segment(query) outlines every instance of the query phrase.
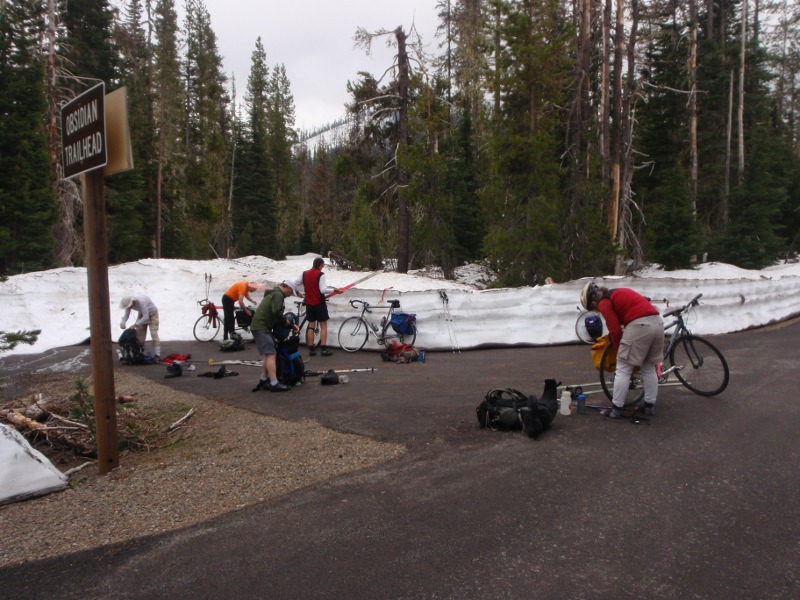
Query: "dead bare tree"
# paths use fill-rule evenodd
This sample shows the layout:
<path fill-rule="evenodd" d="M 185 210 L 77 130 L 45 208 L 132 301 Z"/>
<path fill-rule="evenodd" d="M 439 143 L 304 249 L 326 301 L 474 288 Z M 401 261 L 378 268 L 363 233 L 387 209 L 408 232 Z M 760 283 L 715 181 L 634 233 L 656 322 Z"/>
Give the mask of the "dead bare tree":
<path fill-rule="evenodd" d="M 410 141 L 408 123 L 408 109 L 410 101 L 411 69 L 411 60 L 408 50 L 408 36 L 401 25 L 392 31 L 382 30 L 375 32 L 368 32 L 361 27 L 356 33 L 355 40 L 358 45 L 364 47 L 368 54 L 372 42 L 379 37 L 393 35 L 397 50 L 394 64 L 385 72 L 396 70 L 396 92 L 382 98 L 394 101 L 390 110 L 397 115 L 397 138 L 394 145 L 408 145 Z M 395 171 L 394 183 L 390 187 L 397 204 L 397 232 L 398 236 L 397 271 L 403 273 L 408 272 L 410 255 L 410 219 L 408 206 L 402 190 L 408 185 L 409 176 L 400 166 L 395 153 L 383 173 Z M 366 103 L 376 102 L 380 98 L 371 98 Z M 422 57 L 421 49 L 417 49 L 417 56 Z M 374 113 L 374 118 L 381 113 Z"/>
<path fill-rule="evenodd" d="M 80 190 L 72 180 L 65 180 L 61 158 L 60 108 L 66 97 L 67 90 L 59 85 L 60 80 L 69 77 L 62 65 L 63 59 L 58 52 L 59 44 L 57 38 L 58 16 L 56 0 L 47 0 L 47 14 L 48 26 L 45 45 L 46 67 L 46 91 L 48 106 L 47 134 L 50 159 L 54 175 L 56 197 L 60 213 L 60 218 L 54 229 L 54 236 L 56 243 L 56 260 L 62 266 L 69 266 L 81 262 L 83 245 L 81 237 L 75 229 L 76 216 L 82 210 Z"/>

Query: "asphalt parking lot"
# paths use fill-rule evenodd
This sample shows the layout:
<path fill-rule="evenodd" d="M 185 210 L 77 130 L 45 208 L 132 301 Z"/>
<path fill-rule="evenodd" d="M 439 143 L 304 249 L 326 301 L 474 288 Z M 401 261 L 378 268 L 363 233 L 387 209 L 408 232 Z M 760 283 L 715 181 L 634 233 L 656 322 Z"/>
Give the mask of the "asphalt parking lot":
<path fill-rule="evenodd" d="M 209 369 L 207 358 L 224 359 L 214 344 L 164 343 L 164 352 L 192 353 L 198 371 L 165 381 L 163 366 L 139 367 L 149 378 L 244 409 L 285 419 L 313 418 L 331 428 L 406 444 L 411 451 L 401 459 L 313 486 L 184 530 L 30 564 L 0 569 L 4 598 L 320 598 L 343 599 L 688 598 L 797 598 L 800 555 L 798 440 L 800 405 L 796 400 L 799 323 L 709 338 L 723 351 L 731 367 L 731 384 L 719 398 L 702 398 L 679 386 L 661 389 L 656 417 L 639 423 L 608 421 L 592 410 L 585 416 L 560 416 L 540 439 L 479 429 L 474 409 L 489 389 L 510 387 L 539 396 L 548 377 L 570 384 L 597 381 L 587 346 L 499 348 L 456 353 L 428 353 L 425 365 L 383 363 L 374 351 L 313 358 L 307 369 L 376 368 L 374 372 L 351 373 L 349 384 L 322 387 L 317 376 L 287 393 L 250 392 L 258 377 L 257 367 L 228 365 L 240 375 L 216 380 L 195 376 Z M 17 370 L 48 361 L 47 357 L 4 358 L 3 370 Z M 52 362 L 86 350 L 73 347 L 51 355 Z M 236 355 L 256 359 L 254 349 Z"/>

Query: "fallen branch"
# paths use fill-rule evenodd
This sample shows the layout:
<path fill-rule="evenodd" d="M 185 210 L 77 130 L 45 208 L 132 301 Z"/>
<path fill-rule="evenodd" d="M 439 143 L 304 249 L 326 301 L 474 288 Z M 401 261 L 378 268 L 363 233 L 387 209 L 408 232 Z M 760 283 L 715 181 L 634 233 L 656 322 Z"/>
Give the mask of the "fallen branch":
<path fill-rule="evenodd" d="M 83 464 L 68 470 L 63 473 L 66 477 L 68 477 L 84 469 L 89 466 L 96 464 L 96 461 L 90 461 Z"/>
<path fill-rule="evenodd" d="M 186 422 L 195 413 L 195 409 L 193 407 L 189 412 L 180 419 L 162 430 L 161 434 L 164 435 L 176 429 Z"/>
<path fill-rule="evenodd" d="M 91 445 L 63 433 L 56 428 L 48 428 L 40 423 L 26 417 L 18 411 L 8 411 L 5 415 L 6 419 L 17 428 L 23 428 L 36 433 L 42 433 L 48 440 L 54 440 L 67 446 L 75 450 L 80 454 L 89 456 L 94 455 L 95 451 Z"/>
<path fill-rule="evenodd" d="M 90 429 L 87 425 L 67 419 L 57 414 L 50 412 L 45 413 L 51 418 L 64 423 L 72 426 L 81 428 L 85 430 L 89 430 Z"/>

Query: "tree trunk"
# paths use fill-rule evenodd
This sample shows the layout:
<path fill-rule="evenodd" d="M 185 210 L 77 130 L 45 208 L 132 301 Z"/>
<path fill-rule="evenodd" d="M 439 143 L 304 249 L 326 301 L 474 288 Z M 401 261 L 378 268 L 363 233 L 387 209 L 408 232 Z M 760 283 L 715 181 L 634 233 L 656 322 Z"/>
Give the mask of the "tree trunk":
<path fill-rule="evenodd" d="M 607 0 L 603 11 L 602 32 L 602 60 L 600 94 L 600 121 L 601 155 L 604 181 L 611 177 L 610 170 L 610 86 L 609 82 L 610 76 L 609 67 L 611 59 L 610 54 L 611 46 L 610 42 L 611 16 L 613 0 Z"/>
<path fill-rule="evenodd" d="M 398 48 L 398 91 L 400 98 L 399 125 L 399 140 L 401 145 L 405 146 L 409 143 L 408 134 L 408 111 L 410 80 L 409 61 L 406 46 L 406 35 L 401 26 L 395 32 Z M 408 182 L 407 174 L 399 164 L 397 193 L 398 201 L 398 260 L 397 271 L 405 274 L 409 268 L 409 217 L 408 208 L 404 196 L 404 190 Z"/>
<path fill-rule="evenodd" d="M 729 213 L 730 176 L 732 153 L 732 139 L 734 95 L 734 80 L 735 74 L 732 70 L 730 74 L 727 123 L 725 168 L 721 212 L 721 225 L 724 226 L 728 223 Z"/>
<path fill-rule="evenodd" d="M 621 118 L 622 114 L 622 80 L 624 29 L 624 0 L 608 0 L 616 2 L 616 23 L 614 35 L 614 61 L 613 66 L 610 111 L 611 122 L 610 127 L 609 153 L 610 171 L 610 192 L 608 212 L 608 222 L 612 239 L 618 241 L 619 231 L 621 182 L 620 177 L 621 144 L 622 128 Z"/>
<path fill-rule="evenodd" d="M 63 178 L 63 166 L 61 161 L 60 108 L 63 98 L 58 85 L 58 53 L 57 23 L 58 17 L 56 0 L 47 0 L 48 22 L 46 68 L 46 91 L 48 103 L 48 118 L 47 129 L 50 158 L 55 180 L 56 197 L 60 212 L 59 220 L 54 229 L 54 235 L 56 243 L 56 260 L 62 266 L 73 266 L 79 242 L 75 229 L 75 211 L 80 202 L 79 193 L 74 183 Z"/>
<path fill-rule="evenodd" d="M 744 182 L 745 156 L 744 158 L 744 98 L 745 80 L 747 17 L 748 0 L 743 0 L 742 7 L 741 26 L 739 84 L 739 99 L 737 119 L 738 123 L 738 181 L 740 185 Z"/>
<path fill-rule="evenodd" d="M 696 0 L 690 0 L 690 14 L 691 30 L 689 67 L 690 89 L 690 159 L 691 163 L 690 170 L 692 202 L 692 212 L 695 217 L 697 212 L 698 178 L 698 148 L 697 129 L 698 125 L 697 102 L 697 55 L 698 29 Z"/>
<path fill-rule="evenodd" d="M 630 31 L 626 54 L 627 71 L 623 86 L 620 87 L 623 102 L 620 120 L 620 160 L 619 179 L 620 199 L 618 243 L 624 254 L 619 255 L 616 270 L 617 274 L 624 274 L 629 268 L 624 261 L 629 250 L 634 266 L 640 266 L 644 257 L 641 243 L 633 228 L 631 205 L 632 201 L 632 191 L 631 184 L 634 171 L 633 158 L 633 131 L 634 119 L 632 115 L 632 107 L 635 89 L 636 56 L 635 49 L 638 34 L 639 6 L 638 0 L 631 0 L 631 8 Z"/>

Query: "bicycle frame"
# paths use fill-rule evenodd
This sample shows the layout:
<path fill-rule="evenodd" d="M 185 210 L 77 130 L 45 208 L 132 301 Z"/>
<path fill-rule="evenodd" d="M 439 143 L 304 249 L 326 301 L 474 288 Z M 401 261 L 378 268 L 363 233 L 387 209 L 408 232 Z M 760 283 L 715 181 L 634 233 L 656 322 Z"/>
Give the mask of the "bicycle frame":
<path fill-rule="evenodd" d="M 402 343 L 414 344 L 417 333 L 415 325 L 411 325 L 408 332 L 401 334 L 396 332 L 392 324 L 392 317 L 400 307 L 399 300 L 390 300 L 388 310 L 384 307 L 372 307 L 366 300 L 354 299 L 349 302 L 351 306 L 359 311 L 358 315 L 349 317 L 344 320 L 339 329 L 338 338 L 339 345 L 344 351 L 355 352 L 363 348 L 371 336 L 375 339 L 379 346 L 385 346 L 391 340 L 397 339 Z M 380 326 L 366 315 L 376 310 L 387 310 L 386 316 L 382 318 Z"/>
<path fill-rule="evenodd" d="M 364 301 L 358 300 L 353 300 L 350 304 L 361 302 L 362 304 L 361 313 L 357 316 L 366 324 L 368 334 L 373 336 L 379 344 L 385 343 L 387 330 L 391 325 L 391 317 L 394 312 L 394 307 L 389 305 L 387 315 L 384 319 L 381 328 L 365 316 L 365 313 L 370 313 L 375 309 Z M 382 307 L 380 310 L 384 310 Z"/>
<path fill-rule="evenodd" d="M 666 361 L 675 345 L 680 342 L 687 344 L 692 343 L 686 339 L 692 333 L 685 324 L 684 313 L 688 313 L 689 309 L 697 306 L 699 299 L 703 294 L 699 294 L 681 309 L 673 309 L 664 314 L 668 316 L 674 315 L 674 320 L 670 323 L 664 326 L 665 333 L 674 327 L 674 330 L 669 338 L 669 342 L 665 344 L 662 362 Z M 659 381 L 666 377 L 672 372 L 677 370 L 681 367 L 673 366 L 665 370 L 661 370 L 659 364 Z M 700 366 L 702 363 L 702 358 L 697 356 L 696 352 L 686 352 L 692 361 L 694 366 Z M 700 364 L 694 364 L 695 356 Z"/>

